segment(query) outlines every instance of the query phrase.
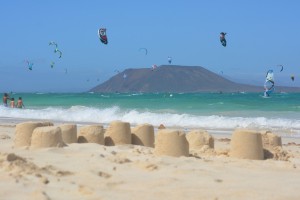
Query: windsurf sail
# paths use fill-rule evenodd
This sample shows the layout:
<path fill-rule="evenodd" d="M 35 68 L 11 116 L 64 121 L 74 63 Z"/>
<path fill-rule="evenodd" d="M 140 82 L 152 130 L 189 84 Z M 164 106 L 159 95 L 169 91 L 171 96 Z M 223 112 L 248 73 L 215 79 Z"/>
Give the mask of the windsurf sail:
<path fill-rule="evenodd" d="M 168 56 L 168 61 L 170 65 L 172 62 L 172 57 Z"/>
<path fill-rule="evenodd" d="M 100 41 L 104 44 L 108 44 L 108 41 L 106 33 L 106 28 L 101 28 L 98 30 L 98 34 Z"/>
<path fill-rule="evenodd" d="M 264 91 L 264 96 L 270 96 L 270 94 L 274 91 L 275 87 L 274 76 L 273 70 L 268 70 L 267 72 L 265 81 L 264 85 L 265 93 Z"/>
<path fill-rule="evenodd" d="M 153 64 L 152 67 L 152 71 L 156 69 L 157 67 L 157 65 Z"/>

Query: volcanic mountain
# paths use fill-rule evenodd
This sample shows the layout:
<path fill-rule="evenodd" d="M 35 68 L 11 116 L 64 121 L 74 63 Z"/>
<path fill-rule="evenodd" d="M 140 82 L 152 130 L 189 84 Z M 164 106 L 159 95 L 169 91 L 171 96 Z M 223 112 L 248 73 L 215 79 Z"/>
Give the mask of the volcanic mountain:
<path fill-rule="evenodd" d="M 147 68 L 131 69 L 127 69 L 115 75 L 105 82 L 91 89 L 90 92 L 121 92 L 119 93 L 128 92 L 179 92 L 177 93 L 197 92 L 262 92 L 264 87 L 235 83 L 221 76 L 202 67 L 196 66 L 163 65 L 153 69 Z M 297 91 L 300 91 L 299 87 Z"/>

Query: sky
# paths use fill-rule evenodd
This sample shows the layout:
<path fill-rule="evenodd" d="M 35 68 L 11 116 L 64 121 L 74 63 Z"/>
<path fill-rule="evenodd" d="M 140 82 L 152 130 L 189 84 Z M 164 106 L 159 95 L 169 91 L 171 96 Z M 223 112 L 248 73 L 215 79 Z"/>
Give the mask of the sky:
<path fill-rule="evenodd" d="M 172 57 L 172 65 L 201 66 L 216 73 L 236 82 L 263 86 L 266 73 L 269 69 L 274 69 L 275 85 L 300 87 L 300 1 L 296 0 L 168 0 L 47 0 L 0 0 L 0 75 L 0 92 L 84 92 L 94 87 L 127 68 L 150 68 L 154 63 L 158 66 L 168 64 L 168 56 Z M 107 28 L 108 45 L 104 45 L 99 40 L 97 32 L 99 28 Z M 63 54 L 61 59 L 54 52 L 54 47 L 49 45 L 49 41 L 55 41 Z M 226 32 L 227 46 L 223 47 L 219 40 L 219 32 Z M 33 62 L 33 69 L 29 70 L 25 60 Z M 148 54 L 146 55 L 140 48 L 147 48 Z M 279 65 L 283 65 L 284 69 L 281 73 Z M 50 67 L 51 62 L 55 62 L 54 68 Z M 291 75 L 295 75 L 295 80 L 291 81 Z"/>

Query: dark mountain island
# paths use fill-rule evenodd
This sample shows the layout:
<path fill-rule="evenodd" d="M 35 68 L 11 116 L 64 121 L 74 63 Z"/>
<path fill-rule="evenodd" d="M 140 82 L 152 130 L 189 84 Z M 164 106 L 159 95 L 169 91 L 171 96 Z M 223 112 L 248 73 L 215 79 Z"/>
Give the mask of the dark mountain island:
<path fill-rule="evenodd" d="M 202 67 L 194 66 L 163 65 L 153 70 L 149 68 L 127 69 L 110 78 L 109 80 L 91 89 L 90 92 L 101 92 L 105 93 L 114 92 L 155 92 L 182 92 L 186 93 L 191 92 L 263 92 L 263 86 L 257 86 L 235 83 L 225 78 Z M 292 87 L 280 87 L 276 86 L 276 91 L 295 92 L 300 92 L 300 88 Z"/>

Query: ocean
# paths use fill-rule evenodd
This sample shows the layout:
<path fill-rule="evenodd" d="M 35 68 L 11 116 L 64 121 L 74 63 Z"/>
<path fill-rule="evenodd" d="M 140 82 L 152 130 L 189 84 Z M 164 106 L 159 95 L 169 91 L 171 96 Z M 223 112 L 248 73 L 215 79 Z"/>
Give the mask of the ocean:
<path fill-rule="evenodd" d="M 230 131 L 236 128 L 266 129 L 271 130 L 279 134 L 294 137 L 300 137 L 300 93 L 273 93 L 270 98 L 263 98 L 263 93 L 157 93 L 110 93 L 106 94 L 102 93 L 13 93 L 9 96 L 15 98 L 22 97 L 26 109 L 8 108 L 0 105 L 0 121 L 9 120 L 26 120 L 35 119 L 50 120 L 56 122 L 70 122 L 80 124 L 96 123 L 107 124 L 114 120 L 120 120 L 128 122 L 132 125 L 148 123 L 158 127 L 161 123 L 167 127 L 175 127 L 185 129 L 203 129 L 215 131 Z"/>

